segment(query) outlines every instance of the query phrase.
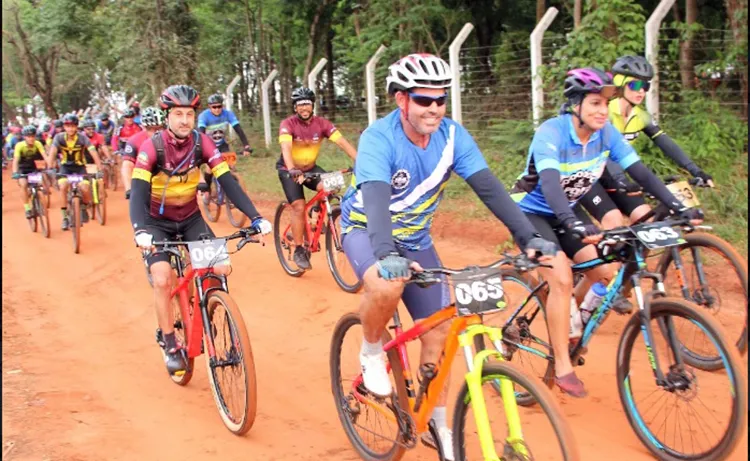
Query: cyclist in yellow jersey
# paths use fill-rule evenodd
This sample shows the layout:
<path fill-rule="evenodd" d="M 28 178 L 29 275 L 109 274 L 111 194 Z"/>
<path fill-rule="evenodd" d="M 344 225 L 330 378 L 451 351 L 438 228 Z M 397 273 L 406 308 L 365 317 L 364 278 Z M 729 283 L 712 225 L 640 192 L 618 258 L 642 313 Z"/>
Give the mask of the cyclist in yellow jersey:
<path fill-rule="evenodd" d="M 31 209 L 29 192 L 27 188 L 28 182 L 26 178 L 21 178 L 20 175 L 29 174 L 38 170 L 35 163 L 36 160 L 46 160 L 44 146 L 36 139 L 37 129 L 33 126 L 23 127 L 22 134 L 24 140 L 15 145 L 12 166 L 13 178 L 18 180 L 18 184 L 22 191 L 22 198 L 27 219 L 31 217 Z"/>
<path fill-rule="evenodd" d="M 612 69 L 614 83 L 620 90 L 620 97 L 612 99 L 609 103 L 609 118 L 614 127 L 631 143 L 643 132 L 670 158 L 677 164 L 713 188 L 713 177 L 698 167 L 684 152 L 653 120 L 650 114 L 640 106 L 650 88 L 650 81 L 654 74 L 654 69 L 643 56 L 622 56 L 617 60 Z M 607 167 L 600 180 L 580 201 L 590 214 L 600 222 L 605 229 L 611 229 L 623 225 L 623 212 L 633 222 L 648 213 L 650 209 L 639 192 L 641 188 L 631 182 L 620 167 L 612 162 L 608 162 Z"/>
<path fill-rule="evenodd" d="M 294 114 L 280 123 L 279 137 L 282 153 L 276 165 L 285 195 L 292 209 L 292 232 L 295 243 L 294 262 L 301 270 L 309 270 L 311 266 L 307 252 L 303 245 L 305 202 L 303 184 L 311 190 L 322 190 L 322 182 L 318 180 L 305 182 L 304 172 L 326 172 L 316 162 L 323 139 L 327 138 L 341 148 L 354 161 L 358 152 L 341 134 L 333 124 L 324 118 L 313 115 L 315 93 L 308 88 L 302 87 L 293 91 L 292 96 Z"/>
<path fill-rule="evenodd" d="M 90 142 L 86 135 L 78 132 L 78 117 L 74 114 L 68 114 L 63 118 L 64 132 L 55 136 L 48 155 L 49 164 L 60 163 L 60 174 L 86 174 L 84 149 L 91 155 L 97 168 L 97 179 L 101 179 L 101 162 L 95 147 Z M 69 185 L 67 179 L 63 177 L 58 181 L 63 199 L 61 210 L 63 218 L 62 225 L 62 230 L 68 230 L 70 225 L 65 198 L 67 194 Z M 90 185 L 89 181 L 85 180 L 80 183 L 80 189 L 83 194 L 83 203 L 87 205 L 91 202 Z M 89 218 L 85 206 L 81 211 L 81 221 L 85 223 Z M 56 158 L 59 151 L 61 155 L 60 159 Z"/>

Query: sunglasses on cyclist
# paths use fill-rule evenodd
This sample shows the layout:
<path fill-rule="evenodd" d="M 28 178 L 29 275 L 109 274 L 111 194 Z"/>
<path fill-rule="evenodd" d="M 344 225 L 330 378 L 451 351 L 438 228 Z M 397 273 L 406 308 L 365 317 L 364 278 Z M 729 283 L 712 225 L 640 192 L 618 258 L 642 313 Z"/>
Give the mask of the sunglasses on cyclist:
<path fill-rule="evenodd" d="M 429 107 L 435 102 L 439 108 L 445 105 L 447 101 L 448 94 L 446 93 L 440 96 L 434 97 L 431 96 L 412 93 L 408 93 L 409 97 L 413 101 L 418 105 L 422 107 Z"/>
<path fill-rule="evenodd" d="M 224 107 L 221 105 L 213 105 L 209 107 L 212 109 L 221 109 Z"/>
<path fill-rule="evenodd" d="M 627 83 L 627 87 L 631 90 L 635 91 L 639 91 L 642 89 L 645 91 L 649 91 L 650 87 L 651 86 L 649 81 L 637 80 L 633 80 Z"/>

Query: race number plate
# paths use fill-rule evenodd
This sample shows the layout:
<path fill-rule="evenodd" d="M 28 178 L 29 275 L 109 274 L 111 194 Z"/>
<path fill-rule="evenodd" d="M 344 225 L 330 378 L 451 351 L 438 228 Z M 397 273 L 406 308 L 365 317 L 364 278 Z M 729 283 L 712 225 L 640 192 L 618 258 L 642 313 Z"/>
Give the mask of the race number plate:
<path fill-rule="evenodd" d="M 453 284 L 457 310 L 459 315 L 464 316 L 476 314 L 484 314 L 502 310 L 507 306 L 502 285 L 502 280 L 500 271 L 496 269 L 476 269 L 453 276 Z"/>
<path fill-rule="evenodd" d="M 696 207 L 700 205 L 698 198 L 687 181 L 681 181 L 667 185 L 667 187 L 673 194 L 684 206 L 689 208 Z"/>
<path fill-rule="evenodd" d="M 651 223 L 634 226 L 631 229 L 639 240 L 649 249 L 654 249 L 680 245 L 686 242 L 681 234 L 680 230 L 660 223 Z"/>
<path fill-rule="evenodd" d="M 232 168 L 234 167 L 236 163 L 237 157 L 235 152 L 228 152 L 222 154 L 223 159 L 226 161 L 229 167 Z"/>
<path fill-rule="evenodd" d="M 211 240 L 188 242 L 188 247 L 191 263 L 194 269 L 204 269 L 210 267 L 225 265 L 229 265 L 230 261 L 227 251 L 226 243 L 226 239 L 215 239 Z"/>
<path fill-rule="evenodd" d="M 82 181 L 83 181 L 84 178 L 83 175 L 82 175 L 70 174 L 72 175 L 67 175 L 66 177 L 69 183 L 78 183 Z"/>
<path fill-rule="evenodd" d="M 333 172 L 329 173 L 321 174 L 321 178 L 325 192 L 333 192 L 339 190 L 345 186 L 345 180 L 344 175 L 340 172 Z"/>
<path fill-rule="evenodd" d="M 27 176 L 27 181 L 32 184 L 41 184 L 42 182 L 42 173 L 38 172 L 36 173 L 32 173 Z"/>

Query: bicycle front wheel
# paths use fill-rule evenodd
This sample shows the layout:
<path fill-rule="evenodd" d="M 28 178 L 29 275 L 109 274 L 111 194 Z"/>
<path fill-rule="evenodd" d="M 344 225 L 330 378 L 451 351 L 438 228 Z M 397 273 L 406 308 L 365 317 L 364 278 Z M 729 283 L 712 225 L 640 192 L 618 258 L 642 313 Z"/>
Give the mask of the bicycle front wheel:
<path fill-rule="evenodd" d="M 660 259 L 657 271 L 663 275 L 668 296 L 682 297 L 697 305 L 721 324 L 727 335 L 727 339 L 734 342 L 740 353 L 746 352 L 748 336 L 747 324 L 748 308 L 748 284 L 747 263 L 729 243 L 712 234 L 696 232 L 684 236 L 686 243 L 677 247 L 666 249 Z M 721 366 L 721 357 L 708 355 L 703 349 L 703 345 L 688 342 L 685 346 L 686 361 L 696 367 L 715 370 Z"/>
<path fill-rule="evenodd" d="M 342 243 L 342 237 L 340 225 L 341 209 L 337 207 L 331 211 L 331 217 L 326 234 L 326 255 L 329 267 L 336 283 L 346 292 L 351 293 L 356 293 L 362 288 L 362 282 L 357 277 L 346 256 L 343 250 Z"/>
<path fill-rule="evenodd" d="M 42 234 L 45 238 L 49 238 L 51 233 L 49 221 L 49 212 L 48 208 L 44 205 L 45 195 L 44 191 L 37 191 L 36 195 L 33 199 L 33 210 L 37 217 L 40 225 Z"/>
<path fill-rule="evenodd" d="M 621 337 L 617 355 L 617 380 L 620 399 L 630 424 L 641 441 L 660 460 L 722 460 L 731 453 L 745 431 L 747 415 L 747 379 L 741 359 L 734 345 L 723 337 L 719 323 L 700 308 L 680 298 L 656 298 L 650 305 L 650 326 L 654 335 L 653 344 L 646 346 L 639 315 L 634 315 L 627 324 Z M 689 329 L 705 336 L 705 343 L 713 346 L 712 353 L 721 358 L 724 371 L 710 372 L 686 365 L 679 338 Z M 657 382 L 652 370 L 652 363 L 658 363 L 664 375 L 664 382 Z"/>
<path fill-rule="evenodd" d="M 232 225 L 236 228 L 242 228 L 245 224 L 248 218 L 245 214 L 234 205 L 228 197 L 225 197 L 225 205 L 228 219 Z M 235 176 L 241 187 L 243 191 L 247 192 L 243 179 L 237 175 Z"/>
<path fill-rule="evenodd" d="M 303 275 L 305 271 L 298 268 L 293 261 L 292 256 L 295 246 L 291 231 L 292 213 L 292 208 L 285 202 L 281 202 L 277 207 L 274 218 L 273 229 L 274 242 L 277 256 L 282 267 L 287 274 L 294 277 L 299 277 Z"/>
<path fill-rule="evenodd" d="M 403 456 L 407 448 L 407 443 L 404 439 L 404 433 L 400 426 L 413 429 L 413 423 L 409 416 L 409 404 L 403 379 L 403 373 L 396 351 L 392 349 L 388 354 L 393 383 L 397 392 L 387 399 L 375 399 L 359 380 L 361 369 L 359 358 L 359 351 L 364 337 L 358 313 L 350 313 L 343 316 L 335 326 L 332 338 L 329 359 L 331 387 L 339 419 L 349 440 L 360 457 L 366 461 L 397 461 Z M 390 337 L 387 332 L 383 333 L 384 344 Z M 412 434 L 410 442 L 415 443 L 416 434 Z"/>
<path fill-rule="evenodd" d="M 229 430 L 236 435 L 245 434 L 252 426 L 255 420 L 257 408 L 257 386 L 253 355 L 248 334 L 238 306 L 228 293 L 221 291 L 213 291 L 208 295 L 207 306 L 209 323 L 207 327 L 214 345 L 215 357 L 210 357 L 208 343 L 205 354 L 209 381 L 222 421 Z"/>
<path fill-rule="evenodd" d="M 524 374 L 519 368 L 508 362 L 493 362 L 484 365 L 482 369 L 482 390 L 488 414 L 488 424 L 492 433 L 495 452 L 501 459 L 514 460 L 548 459 L 572 461 L 580 458 L 571 428 L 565 420 L 563 413 L 550 391 L 539 381 Z M 478 436 L 476 416 L 468 416 L 473 407 L 472 397 L 465 381 L 457 396 L 453 419 L 454 453 L 457 461 L 490 459 L 488 453 L 483 453 Z M 504 412 L 503 396 L 496 391 L 495 383 L 502 380 L 510 380 L 516 392 L 520 389 L 538 404 L 538 408 L 516 407 L 523 427 L 523 441 L 510 438 L 509 416 Z M 515 399 L 515 394 L 511 394 L 510 398 Z"/>
<path fill-rule="evenodd" d="M 74 253 L 78 254 L 80 251 L 81 229 L 81 198 L 77 196 L 74 196 L 71 201 L 71 206 L 68 212 L 71 233 L 72 233 Z"/>
<path fill-rule="evenodd" d="M 96 217 L 100 225 L 105 225 L 107 217 L 106 194 L 105 188 L 103 182 L 100 180 L 95 180 L 95 187 L 97 187 L 98 201 L 95 205 L 96 211 Z"/>

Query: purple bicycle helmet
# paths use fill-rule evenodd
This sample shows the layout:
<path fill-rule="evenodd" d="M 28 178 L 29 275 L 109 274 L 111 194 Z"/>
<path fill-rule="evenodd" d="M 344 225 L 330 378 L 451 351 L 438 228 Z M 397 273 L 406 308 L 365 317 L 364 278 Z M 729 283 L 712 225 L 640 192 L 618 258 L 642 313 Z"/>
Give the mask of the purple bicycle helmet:
<path fill-rule="evenodd" d="M 611 74 L 602 70 L 595 68 L 580 68 L 571 70 L 567 73 L 568 77 L 564 80 L 564 96 L 569 100 L 572 105 L 578 105 L 588 93 L 600 93 L 609 99 L 615 95 L 617 90 L 613 83 Z"/>

